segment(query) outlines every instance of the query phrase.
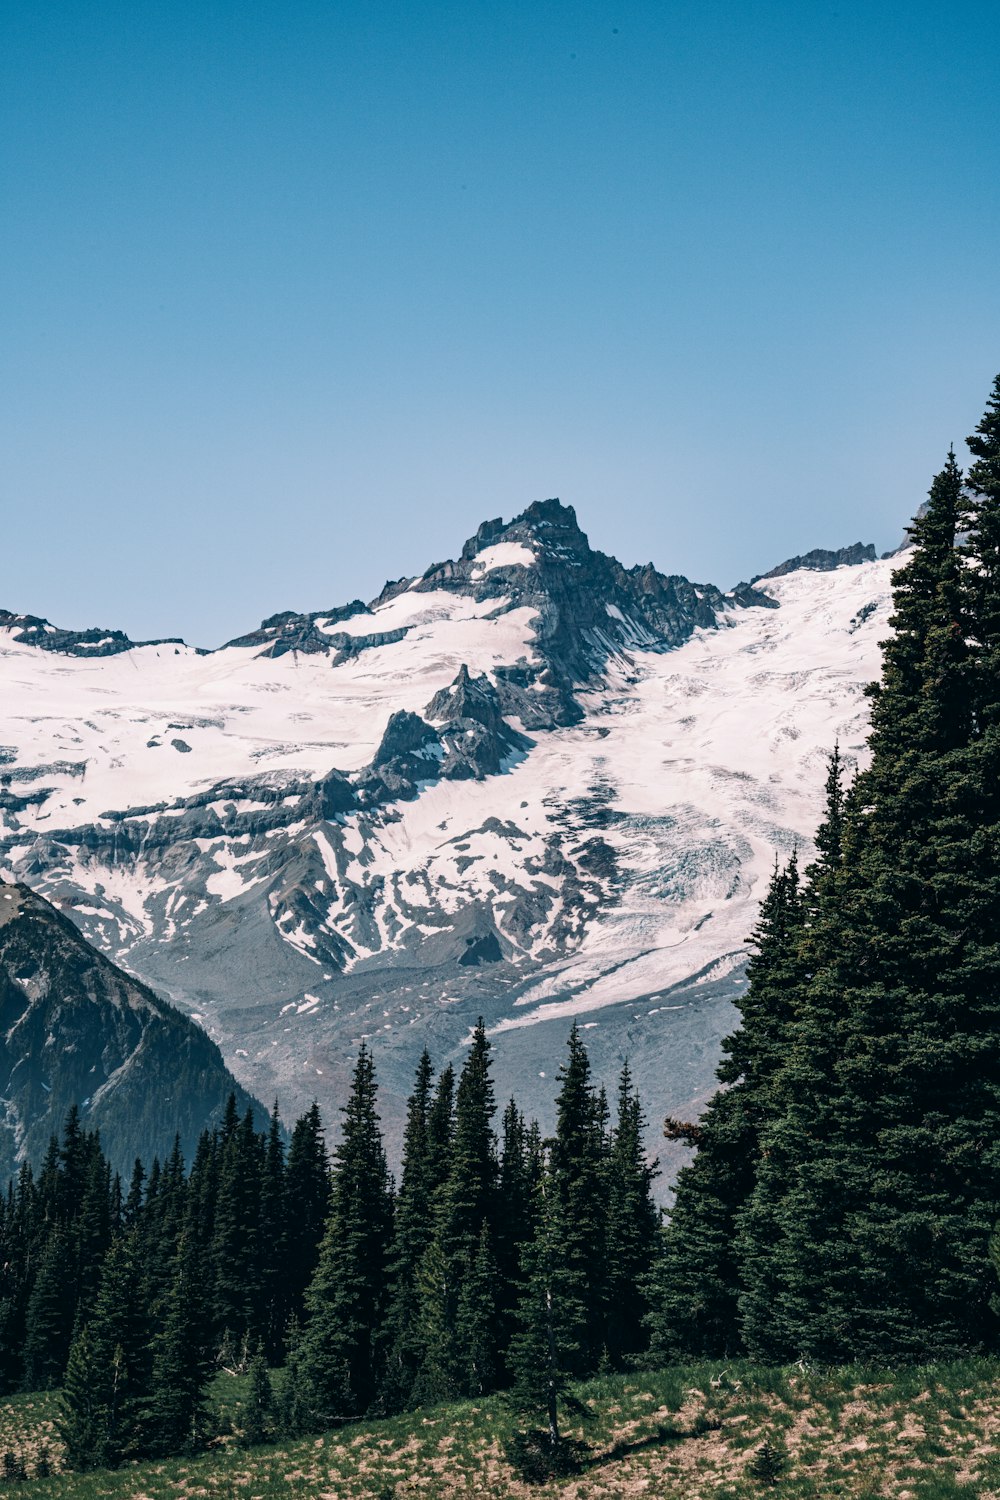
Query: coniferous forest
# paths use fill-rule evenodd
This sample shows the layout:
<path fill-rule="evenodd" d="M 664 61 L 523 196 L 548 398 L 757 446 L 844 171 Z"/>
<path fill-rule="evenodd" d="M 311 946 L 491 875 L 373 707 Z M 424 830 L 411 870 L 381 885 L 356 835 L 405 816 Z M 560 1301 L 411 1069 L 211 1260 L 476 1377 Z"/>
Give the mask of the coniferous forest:
<path fill-rule="evenodd" d="M 642 1109 L 625 1066 L 614 1109 L 592 1083 L 587 1053 L 574 1026 L 561 1079 L 556 1134 L 547 1142 L 511 1100 L 497 1125 L 488 1040 L 480 1023 L 458 1078 L 449 1066 L 436 1077 L 426 1052 L 419 1061 L 409 1108 L 398 1193 L 389 1176 L 380 1133 L 373 1054 L 361 1048 L 331 1165 L 317 1107 L 297 1121 L 288 1145 L 276 1109 L 267 1133 L 256 1132 L 252 1111 L 241 1118 L 232 1099 L 220 1129 L 203 1136 L 189 1170 L 177 1146 L 165 1163 L 137 1164 L 127 1185 L 112 1173 L 96 1135 L 84 1133 L 74 1109 L 36 1177 L 26 1165 L 9 1188 L 0 1221 L 0 1377 L 6 1390 L 63 1388 L 62 1435 L 69 1465 L 83 1469 L 190 1450 L 211 1437 L 206 1388 L 219 1369 L 250 1370 L 255 1397 L 249 1425 L 259 1435 L 319 1431 L 349 1419 L 508 1388 L 558 1434 L 556 1401 L 568 1380 L 638 1360 L 649 1342 L 647 1287 L 657 1248 L 659 1216 L 650 1195 L 655 1169 L 644 1160 Z M 268 1372 L 283 1365 L 276 1390 Z"/>
<path fill-rule="evenodd" d="M 665 1224 L 654 1204 L 642 1109 L 626 1063 L 614 1102 L 595 1086 L 580 1033 L 574 1025 L 560 1076 L 555 1134 L 546 1140 L 512 1100 L 498 1112 L 485 1027 L 477 1026 L 459 1073 L 418 1060 L 397 1186 L 390 1177 L 381 1138 L 373 1053 L 362 1047 L 331 1160 L 315 1106 L 285 1135 L 276 1111 L 265 1134 L 234 1105 L 186 1164 L 179 1149 L 119 1180 L 74 1110 L 36 1175 L 25 1165 L 0 1211 L 0 1380 L 7 1391 L 61 1387 L 67 1462 L 82 1469 L 189 1450 L 210 1436 L 206 1390 L 220 1367 L 251 1371 L 250 1436 L 309 1433 L 364 1416 L 501 1391 L 558 1445 L 560 1413 L 572 1382 L 600 1371 L 744 1354 L 766 1363 L 920 1362 L 998 1351 L 997 1223 L 1000 1218 L 1000 376 L 962 472 L 950 451 L 916 520 L 894 581 L 894 613 L 880 681 L 871 687 L 870 757 L 854 773 L 832 746 L 814 861 L 777 863 L 754 930 L 740 1025 L 725 1043 L 718 1090 L 700 1122 L 666 1121 L 665 1134 L 692 1147 Z"/>

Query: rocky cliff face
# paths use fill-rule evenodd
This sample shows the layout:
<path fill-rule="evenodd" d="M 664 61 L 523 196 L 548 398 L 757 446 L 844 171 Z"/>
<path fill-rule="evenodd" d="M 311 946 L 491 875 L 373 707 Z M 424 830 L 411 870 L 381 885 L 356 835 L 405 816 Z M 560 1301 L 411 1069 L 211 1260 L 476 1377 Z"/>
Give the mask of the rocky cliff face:
<path fill-rule="evenodd" d="M 864 683 L 876 674 L 892 566 L 849 548 L 729 593 L 645 566 L 629 568 L 590 548 L 571 508 L 544 500 L 510 522 L 486 521 L 455 558 L 388 585 L 376 599 L 305 614 L 281 612 L 213 654 L 156 642 L 91 657 L 26 638 L 21 619 L 0 630 L 0 865 L 59 902 L 100 950 L 135 970 L 209 1030 L 243 1084 L 292 1113 L 318 1095 L 332 1116 L 360 1038 L 377 1047 L 389 1127 L 399 1122 L 415 1056 L 425 1041 L 440 1058 L 458 1051 L 479 1013 L 497 1032 L 500 1077 L 545 1118 L 569 1016 L 582 1014 L 596 1062 L 610 1077 L 628 1051 L 655 1113 L 693 1108 L 711 1086 L 719 1033 L 727 1025 L 757 898 L 774 853 L 807 846 L 816 819 L 825 753 L 838 735 L 846 755 L 861 752 L 865 725 Z"/>
<path fill-rule="evenodd" d="M 229 1091 L 235 1090 L 242 1108 L 255 1104 L 228 1073 L 218 1049 L 202 1029 L 90 947 L 69 918 L 22 885 L 0 884 L 0 1179 L 7 1179 L 21 1160 L 39 1161 L 53 1132 L 58 1134 L 70 1105 L 80 1105 L 87 1127 L 100 1130 L 105 1151 L 124 1175 L 136 1155 L 164 1157 L 178 1132 L 189 1160 L 200 1132 L 220 1118 Z"/>

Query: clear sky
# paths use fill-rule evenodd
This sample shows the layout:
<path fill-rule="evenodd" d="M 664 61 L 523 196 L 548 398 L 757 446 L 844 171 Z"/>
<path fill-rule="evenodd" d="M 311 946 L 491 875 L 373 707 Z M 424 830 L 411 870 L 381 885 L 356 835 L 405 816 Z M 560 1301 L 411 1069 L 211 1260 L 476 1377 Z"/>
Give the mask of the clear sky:
<path fill-rule="evenodd" d="M 280 608 L 326 608 L 454 553 L 482 520 L 554 494 L 573 504 L 593 543 L 621 557 L 728 585 L 808 547 L 866 540 L 892 547 L 947 451 L 974 427 L 1000 362 L 1000 70 L 995 4 L 813 0 L 241 0 L 5 0 L 0 29 L 0 603 L 72 626 L 105 625 L 214 645 Z"/>

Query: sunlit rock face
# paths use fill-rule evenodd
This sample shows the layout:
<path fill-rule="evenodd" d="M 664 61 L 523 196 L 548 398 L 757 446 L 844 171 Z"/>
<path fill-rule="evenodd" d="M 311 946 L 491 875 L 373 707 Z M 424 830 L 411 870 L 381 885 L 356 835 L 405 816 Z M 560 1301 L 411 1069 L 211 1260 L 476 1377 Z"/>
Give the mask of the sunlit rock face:
<path fill-rule="evenodd" d="M 425 1043 L 438 1062 L 457 1055 L 480 1013 L 495 1033 L 498 1083 L 549 1122 L 559 1059 L 572 1016 L 580 1019 L 599 1074 L 610 1084 L 627 1054 L 651 1116 L 697 1110 L 711 1091 L 720 1037 L 732 1023 L 748 935 L 774 857 L 811 849 L 827 754 L 837 739 L 848 762 L 864 753 L 867 681 L 877 676 L 893 565 L 862 546 L 807 554 L 730 593 L 593 552 L 570 507 L 544 500 L 509 523 L 486 521 L 453 559 L 387 585 L 377 599 L 301 614 L 286 610 L 210 654 L 173 641 L 134 645 L 112 631 L 65 632 L 28 617 L 0 615 L 0 866 L 59 904 L 89 939 L 202 1024 L 246 1088 L 294 1113 L 317 1096 L 333 1119 L 360 1039 L 376 1047 L 386 1128 L 395 1141 L 416 1058 Z"/>

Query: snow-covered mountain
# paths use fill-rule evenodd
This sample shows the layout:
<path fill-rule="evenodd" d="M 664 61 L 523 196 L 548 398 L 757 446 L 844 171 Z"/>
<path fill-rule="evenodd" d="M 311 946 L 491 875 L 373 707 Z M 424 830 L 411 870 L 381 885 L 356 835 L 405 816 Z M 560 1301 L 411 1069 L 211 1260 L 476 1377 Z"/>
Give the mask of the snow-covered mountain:
<path fill-rule="evenodd" d="M 827 753 L 837 737 L 848 760 L 864 751 L 866 682 L 877 676 L 893 563 L 862 547 L 809 554 L 732 593 L 618 562 L 590 549 L 571 508 L 546 500 L 510 523 L 486 522 L 455 559 L 386 586 L 379 598 L 306 614 L 283 613 L 210 654 L 177 642 L 131 643 L 117 631 L 63 631 L 38 618 L 0 613 L 0 867 L 57 903 L 98 947 L 203 1022 L 248 1090 L 293 1112 L 314 1097 L 333 1107 L 362 1036 L 376 1045 L 389 1131 L 397 1126 L 419 1048 L 426 1042 L 438 1060 L 457 1052 L 480 1012 L 496 1033 L 499 1082 L 547 1118 L 569 1017 L 581 1018 L 598 1070 L 610 1079 L 628 1053 L 652 1114 L 691 1111 L 705 1098 L 739 983 L 746 936 L 775 854 L 811 847 Z"/>

